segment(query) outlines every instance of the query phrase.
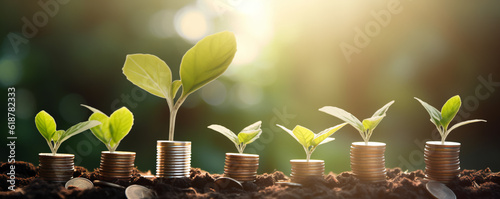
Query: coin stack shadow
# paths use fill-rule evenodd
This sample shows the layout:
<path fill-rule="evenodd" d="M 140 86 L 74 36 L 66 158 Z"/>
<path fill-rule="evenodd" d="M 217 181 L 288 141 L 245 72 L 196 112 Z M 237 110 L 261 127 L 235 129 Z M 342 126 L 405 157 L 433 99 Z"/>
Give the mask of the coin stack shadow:
<path fill-rule="evenodd" d="M 385 158 L 384 154 L 385 152 L 386 144 L 379 142 L 368 142 L 368 146 L 365 142 L 353 142 L 351 146 L 350 154 L 351 166 L 352 171 L 359 180 L 363 182 L 378 182 L 385 181 L 386 177 Z"/>
<path fill-rule="evenodd" d="M 424 158 L 426 165 L 425 172 L 428 179 L 438 181 L 444 183 L 448 183 L 460 173 L 460 162 L 459 157 L 460 147 L 460 143 L 456 142 L 446 142 L 442 145 L 440 141 L 428 141 L 425 146 L 424 153 Z"/>
<path fill-rule="evenodd" d="M 191 165 L 191 142 L 173 141 L 169 141 L 157 140 L 157 155 L 156 176 L 159 177 L 172 178 L 176 178 L 189 177 Z"/>
<path fill-rule="evenodd" d="M 304 159 L 293 159 L 295 160 L 290 160 L 291 166 L 291 178 L 292 182 L 300 183 L 305 181 L 309 178 L 314 177 L 323 177 L 325 170 L 324 160 L 310 160 L 308 161 Z"/>
<path fill-rule="evenodd" d="M 256 177 L 259 164 L 259 155 L 253 154 L 226 153 L 226 156 L 224 170 L 224 176 L 232 178 L 241 182 L 250 181 L 254 181 Z"/>
<path fill-rule="evenodd" d="M 49 153 L 39 153 L 39 174 L 40 178 L 47 181 L 56 182 L 65 182 L 71 179 L 73 175 L 74 169 L 74 154 L 58 154 L 54 155 Z"/>
<path fill-rule="evenodd" d="M 113 152 L 107 151 L 101 151 L 100 172 L 99 170 L 101 180 L 110 181 L 117 179 L 130 180 L 133 168 L 134 168 L 134 164 L 136 153 L 134 152 L 117 151 Z"/>

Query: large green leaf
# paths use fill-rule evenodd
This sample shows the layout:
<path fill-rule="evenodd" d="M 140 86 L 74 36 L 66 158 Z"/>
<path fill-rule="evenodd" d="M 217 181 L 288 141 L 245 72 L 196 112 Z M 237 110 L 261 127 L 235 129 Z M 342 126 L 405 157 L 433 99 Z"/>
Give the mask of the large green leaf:
<path fill-rule="evenodd" d="M 208 126 L 208 128 L 218 132 L 225 136 L 230 140 L 236 145 L 240 144 L 239 143 L 238 137 L 230 130 L 223 126 L 215 124 L 211 124 L 213 125 Z"/>
<path fill-rule="evenodd" d="M 90 129 L 95 136 L 102 142 L 106 145 L 108 145 L 110 143 L 111 139 L 111 135 L 109 129 L 109 125 L 110 121 L 109 117 L 99 111 L 100 112 L 94 112 L 89 118 L 89 120 L 95 120 L 101 122 L 101 125 L 100 125 L 93 127 Z"/>
<path fill-rule="evenodd" d="M 310 147 L 315 136 L 315 134 L 310 130 L 302 126 L 298 125 L 292 131 L 295 136 L 298 140 L 300 144 L 304 146 L 305 148 L 309 148 Z"/>
<path fill-rule="evenodd" d="M 126 107 L 122 107 L 111 114 L 110 118 L 109 129 L 110 129 L 111 137 L 114 143 L 117 144 L 129 133 L 132 127 L 134 122 L 134 118 L 132 112 L 128 109 Z M 112 148 L 114 145 L 113 143 Z"/>
<path fill-rule="evenodd" d="M 429 114 L 431 118 L 431 122 L 432 122 L 437 126 L 441 126 L 441 113 L 437 109 L 425 102 L 416 97 L 415 96 L 416 101 L 417 99 L 427 111 Z"/>
<path fill-rule="evenodd" d="M 243 131 L 238 134 L 238 137 L 239 143 L 248 144 L 252 143 L 254 141 L 259 138 L 261 133 L 262 133 L 262 130 L 258 129 L 256 130 L 251 130 Z"/>
<path fill-rule="evenodd" d="M 362 121 L 365 130 L 374 130 L 385 116 L 385 114 L 383 114 L 383 115 L 371 117 L 371 118 L 364 119 L 363 122 Z"/>
<path fill-rule="evenodd" d="M 81 122 L 71 127 L 67 130 L 60 136 L 59 143 L 61 143 L 73 136 L 85 131 L 91 128 L 101 124 L 101 122 L 93 120 L 89 121 Z"/>
<path fill-rule="evenodd" d="M 449 124 L 450 124 L 453 119 L 458 112 L 460 108 L 461 104 L 461 100 L 459 96 L 457 95 L 449 99 L 443 106 L 441 110 L 441 125 L 445 128 L 443 129 L 447 129 Z"/>
<path fill-rule="evenodd" d="M 394 100 L 390 102 L 385 105 L 374 113 L 372 117 L 385 115 L 385 114 L 389 108 L 395 101 Z"/>
<path fill-rule="evenodd" d="M 158 97 L 165 98 L 169 97 L 169 94 L 171 90 L 172 78 L 171 71 L 167 64 L 162 60 L 155 55 L 145 54 L 131 54 L 127 55 L 125 63 L 122 70 L 124 74 L 130 82 Z"/>
<path fill-rule="evenodd" d="M 347 123 L 343 123 L 338 125 L 337 125 L 324 130 L 321 132 L 315 135 L 315 137 L 312 141 L 312 145 L 315 146 L 321 145 L 324 141 L 326 143 L 334 140 L 334 138 L 330 139 L 326 139 L 341 128 L 348 124 Z"/>
<path fill-rule="evenodd" d="M 356 129 L 361 132 L 364 132 L 363 124 L 354 116 L 350 113 L 342 109 L 336 107 L 326 106 L 325 107 L 318 109 L 321 111 L 336 117 L 348 123 L 354 127 Z"/>
<path fill-rule="evenodd" d="M 56 130 L 56 123 L 53 117 L 46 112 L 42 110 L 36 115 L 35 119 L 35 123 L 38 130 L 43 137 L 49 142 L 52 140 L 53 135 Z"/>
<path fill-rule="evenodd" d="M 183 56 L 180 68 L 180 75 L 182 83 L 183 91 L 182 95 L 186 96 L 197 90 L 215 79 L 221 75 L 222 75 L 232 61 L 236 52 L 236 40 L 234 34 L 227 31 L 216 33 L 217 34 L 210 35 L 202 39 Z"/>

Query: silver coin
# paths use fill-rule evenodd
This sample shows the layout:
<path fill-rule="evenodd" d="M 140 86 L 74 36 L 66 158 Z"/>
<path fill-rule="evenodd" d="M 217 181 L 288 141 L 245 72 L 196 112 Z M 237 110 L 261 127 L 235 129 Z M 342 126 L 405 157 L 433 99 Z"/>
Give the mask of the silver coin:
<path fill-rule="evenodd" d="M 103 181 L 98 180 L 94 180 L 94 184 L 98 186 L 104 186 L 118 188 L 124 189 L 126 188 L 122 186 L 114 183 Z"/>
<path fill-rule="evenodd" d="M 435 181 L 429 181 L 426 185 L 427 190 L 436 198 L 439 199 L 456 199 L 456 196 L 452 190 L 448 188 L 445 184 Z"/>
<path fill-rule="evenodd" d="M 232 178 L 228 177 L 221 177 L 217 179 L 216 179 L 214 183 L 220 189 L 224 189 L 235 188 L 244 190 L 242 184 L 238 181 Z"/>
<path fill-rule="evenodd" d="M 127 187 L 125 191 L 125 194 L 128 199 L 141 199 L 152 198 L 156 198 L 156 193 L 152 190 L 140 185 L 131 185 Z"/>
<path fill-rule="evenodd" d="M 90 189 L 94 187 L 93 183 L 89 180 L 85 178 L 79 177 L 75 178 L 74 178 L 66 182 L 65 187 L 67 189 L 70 187 L 75 187 L 83 190 L 88 189 Z"/>

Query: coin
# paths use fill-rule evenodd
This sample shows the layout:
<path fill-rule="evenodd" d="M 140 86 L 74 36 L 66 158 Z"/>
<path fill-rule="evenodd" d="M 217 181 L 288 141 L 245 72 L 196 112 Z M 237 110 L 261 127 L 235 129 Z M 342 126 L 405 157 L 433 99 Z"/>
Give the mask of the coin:
<path fill-rule="evenodd" d="M 309 161 L 301 159 L 293 159 L 295 160 L 290 160 L 290 163 L 292 167 L 290 177 L 291 175 L 292 182 L 296 183 L 300 183 L 307 179 L 311 177 L 323 177 L 325 169 L 324 168 L 324 161 L 322 160 L 309 160 Z"/>
<path fill-rule="evenodd" d="M 191 166 L 191 142 L 173 141 L 169 141 L 157 140 L 157 151 L 156 172 L 156 176 L 159 177 L 172 178 L 189 177 Z"/>
<path fill-rule="evenodd" d="M 90 189 L 94 187 L 93 183 L 89 180 L 87 178 L 77 177 L 78 178 L 74 178 L 66 182 L 65 187 L 67 189 L 70 187 L 76 187 L 83 190 L 88 189 Z"/>
<path fill-rule="evenodd" d="M 135 152 L 116 151 L 114 152 L 106 151 L 102 151 L 101 154 L 100 170 L 99 174 L 102 180 L 106 180 L 123 179 L 125 180 L 130 179 L 134 165 L 135 158 L 136 156 Z"/>
<path fill-rule="evenodd" d="M 243 188 L 242 184 L 238 181 L 232 178 L 228 177 L 220 177 L 214 181 L 215 185 L 220 189 L 228 189 L 232 188 L 243 189 Z"/>
<path fill-rule="evenodd" d="M 74 169 L 74 154 L 56 154 L 54 155 L 50 153 L 39 153 L 39 174 L 40 178 L 47 181 L 58 182 L 66 182 L 71 179 Z"/>
<path fill-rule="evenodd" d="M 350 157 L 351 163 L 350 163 L 352 171 L 357 178 L 364 182 L 375 182 L 384 181 L 386 177 L 385 160 L 385 148 L 386 144 L 379 142 L 368 142 L 368 144 L 364 142 L 353 142 L 351 146 Z"/>
<path fill-rule="evenodd" d="M 426 184 L 426 188 L 431 195 L 438 199 L 456 199 L 456 196 L 452 190 L 442 183 L 435 181 L 430 181 Z"/>
<path fill-rule="evenodd" d="M 126 188 L 122 186 L 114 183 L 103 181 L 98 180 L 94 180 L 94 185 L 99 186 L 113 187 L 116 188 L 124 189 Z"/>
<path fill-rule="evenodd" d="M 253 154 L 226 153 L 226 156 L 224 170 L 224 176 L 232 178 L 241 182 L 246 181 L 254 181 L 256 176 L 259 163 L 259 155 Z"/>
<path fill-rule="evenodd" d="M 125 194 L 128 199 L 139 199 L 152 198 L 156 198 L 156 193 L 152 190 L 140 185 L 135 185 L 135 184 L 127 187 L 125 191 Z"/>
<path fill-rule="evenodd" d="M 428 141 L 425 146 L 424 153 L 424 160 L 426 164 L 425 172 L 428 179 L 436 180 L 440 182 L 447 183 L 455 178 L 460 172 L 460 162 L 459 157 L 460 147 L 460 143 L 454 142 L 446 142 L 443 144 L 439 141 Z"/>

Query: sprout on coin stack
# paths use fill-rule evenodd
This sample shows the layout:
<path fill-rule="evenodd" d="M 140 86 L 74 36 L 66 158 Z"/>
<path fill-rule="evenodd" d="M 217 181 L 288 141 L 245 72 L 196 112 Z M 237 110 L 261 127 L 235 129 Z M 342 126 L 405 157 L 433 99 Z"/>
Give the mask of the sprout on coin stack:
<path fill-rule="evenodd" d="M 455 142 L 445 141 L 445 140 L 451 131 L 461 126 L 472 123 L 479 122 L 486 122 L 486 120 L 478 119 L 469 120 L 460 122 L 454 125 L 450 128 L 447 128 L 460 109 L 461 103 L 461 98 L 457 95 L 450 98 L 443 106 L 440 111 L 427 103 L 415 97 L 422 105 L 426 109 L 430 116 L 430 120 L 436 127 L 441 136 L 441 141 L 427 141 L 425 146 L 424 155 L 426 166 L 425 172 L 429 179 L 447 183 L 454 179 L 460 172 L 460 160 L 459 162 L 460 142 Z"/>
<path fill-rule="evenodd" d="M 342 109 L 336 107 L 326 106 L 318 110 L 336 117 L 348 123 L 356 129 L 360 134 L 364 141 L 365 142 L 353 142 L 351 146 L 351 168 L 353 172 L 361 181 L 368 182 L 376 182 L 385 181 L 386 176 L 385 159 L 384 155 L 386 144 L 379 142 L 370 142 L 369 140 L 374 130 L 386 115 L 387 110 L 395 101 L 391 101 L 378 110 L 369 118 L 363 120 L 362 122 L 350 113 Z"/>
<path fill-rule="evenodd" d="M 191 142 L 174 141 L 174 133 L 176 116 L 179 109 L 188 96 L 212 81 L 216 79 L 225 72 L 235 55 L 236 51 L 236 39 L 233 33 L 226 31 L 207 36 L 184 54 L 180 66 L 180 80 L 176 80 L 172 81 L 172 75 L 169 66 L 162 60 L 156 56 L 148 54 L 133 54 L 127 55 L 123 70 L 124 74 L 130 82 L 156 96 L 165 98 L 170 112 L 169 140 L 157 140 L 157 169 L 156 173 L 157 177 L 174 178 L 188 177 L 190 172 L 191 150 Z M 182 93 L 175 101 L 178 91 L 182 85 Z"/>
<path fill-rule="evenodd" d="M 109 151 L 102 151 L 101 154 L 100 168 L 99 173 L 102 180 L 111 181 L 117 179 L 123 179 L 125 180 L 130 179 L 134 165 L 136 153 L 135 152 L 121 151 L 116 151 L 117 148 L 121 141 L 130 131 L 133 125 L 134 119 L 132 112 L 125 107 L 123 107 L 115 111 L 109 116 L 97 109 L 86 105 L 81 105 L 92 111 L 93 113 L 89 118 L 89 120 L 95 120 L 101 122 L 101 124 L 90 129 L 95 136 L 102 142 L 103 142 Z"/>
<path fill-rule="evenodd" d="M 249 144 L 253 142 L 259 138 L 262 132 L 261 127 L 262 122 L 259 121 L 246 127 L 241 131 L 237 135 L 230 130 L 223 126 L 214 124 L 207 127 L 211 129 L 220 133 L 225 136 L 234 143 L 239 153 L 226 153 L 225 165 L 224 170 L 224 175 L 228 177 L 233 178 L 239 181 L 254 181 L 256 176 L 259 163 L 259 155 L 255 154 L 243 154 L 244 150 L 247 144 Z"/>
<path fill-rule="evenodd" d="M 35 123 L 38 130 L 45 139 L 52 153 L 39 153 L 39 177 L 47 181 L 60 182 L 65 182 L 72 178 L 74 167 L 74 154 L 62 154 L 57 152 L 63 142 L 73 136 L 83 132 L 102 123 L 98 121 L 92 120 L 91 121 L 81 122 L 73 126 L 66 130 L 56 130 L 57 126 L 53 117 L 42 109 L 35 117 Z"/>
<path fill-rule="evenodd" d="M 315 149 L 320 145 L 333 141 L 335 139 L 329 137 L 340 129 L 348 123 L 343 123 L 338 125 L 324 130 L 317 134 L 314 133 L 310 130 L 302 126 L 298 125 L 292 130 L 290 130 L 283 126 L 277 124 L 277 126 L 281 128 L 294 138 L 296 141 L 302 145 L 305 151 L 306 155 L 306 159 L 294 159 L 290 160 L 291 166 L 291 177 L 293 182 L 303 182 L 312 177 L 323 177 L 325 169 L 324 160 L 311 160 L 310 158 Z"/>

